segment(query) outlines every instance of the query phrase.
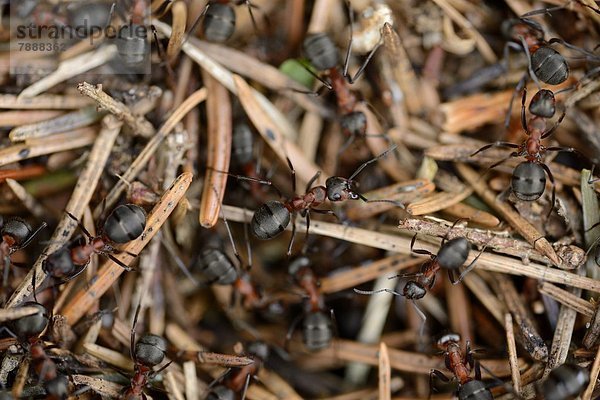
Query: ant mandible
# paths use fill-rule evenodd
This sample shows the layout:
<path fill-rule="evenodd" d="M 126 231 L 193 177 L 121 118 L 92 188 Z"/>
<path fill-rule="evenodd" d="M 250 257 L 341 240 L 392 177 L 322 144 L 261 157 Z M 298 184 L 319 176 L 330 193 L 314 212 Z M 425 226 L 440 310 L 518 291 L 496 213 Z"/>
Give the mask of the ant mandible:
<path fill-rule="evenodd" d="M 479 364 L 473 357 L 473 353 L 468 340 L 466 346 L 466 354 L 463 356 L 460 345 L 460 337 L 456 334 L 447 334 L 440 338 L 437 343 L 438 348 L 444 351 L 446 368 L 451 371 L 459 383 L 458 396 L 459 400 L 493 400 L 492 393 L 481 380 L 481 372 Z M 433 368 L 430 372 L 430 391 L 429 398 L 431 398 L 431 391 L 434 376 L 446 382 L 451 381 L 440 371 Z M 475 379 L 471 378 L 470 373 L 475 370 Z"/>
<path fill-rule="evenodd" d="M 363 164 L 348 178 L 334 176 L 327 179 L 325 186 L 310 187 L 320 175 L 320 170 L 311 178 L 307 185 L 305 194 L 294 197 L 286 202 L 276 201 L 268 201 L 260 206 L 254 213 L 251 223 L 251 230 L 254 236 L 262 240 L 272 239 L 282 233 L 290 223 L 292 214 L 299 212 L 306 217 L 307 231 L 308 235 L 310 223 L 310 211 L 336 215 L 330 210 L 322 210 L 315 208 L 327 200 L 334 202 L 339 202 L 347 200 L 362 200 L 366 202 L 391 202 L 401 207 L 401 203 L 390 200 L 368 200 L 355 189 L 356 183 L 353 179 L 365 168 L 370 164 L 387 155 L 398 147 L 394 145 L 389 149 Z M 291 171 L 293 187 L 293 192 L 296 193 L 296 186 L 295 171 L 289 159 L 287 159 Z M 291 238 L 288 248 L 288 255 L 290 254 L 295 234 L 295 225 L 294 223 Z"/>
<path fill-rule="evenodd" d="M 539 199 L 545 190 L 546 173 L 552 184 L 552 191 L 551 212 L 555 204 L 555 191 L 554 178 L 549 168 L 542 160 L 543 155 L 550 151 L 562 151 L 579 153 L 576 149 L 563 147 L 546 147 L 541 144 L 541 140 L 548 138 L 556 129 L 565 117 L 565 110 L 555 124 L 547 128 L 548 119 L 555 114 L 555 99 L 552 91 L 544 89 L 538 91 L 531 101 L 529 111 L 533 115 L 527 122 L 525 108 L 527 92 L 524 88 L 522 100 L 521 123 L 524 131 L 528 135 L 527 139 L 520 144 L 499 141 L 485 145 L 471 155 L 472 156 L 493 147 L 502 147 L 518 149 L 505 158 L 491 165 L 488 169 L 492 169 L 513 157 L 525 157 L 525 161 L 516 166 L 512 173 L 511 182 L 512 191 L 519 200 L 532 201 Z"/>
<path fill-rule="evenodd" d="M 68 216 L 75 221 L 88 240 L 86 243 L 72 247 L 68 245 L 49 255 L 42 263 L 42 268 L 45 273 L 56 279 L 67 281 L 76 277 L 85 270 L 92 254 L 102 254 L 129 272 L 132 269 L 111 254 L 120 252 L 112 245 L 126 243 L 136 239 L 144 232 L 146 224 L 146 214 L 142 207 L 132 204 L 125 204 L 115 208 L 105 221 L 100 235 L 93 237 L 74 215 L 67 212 Z"/>

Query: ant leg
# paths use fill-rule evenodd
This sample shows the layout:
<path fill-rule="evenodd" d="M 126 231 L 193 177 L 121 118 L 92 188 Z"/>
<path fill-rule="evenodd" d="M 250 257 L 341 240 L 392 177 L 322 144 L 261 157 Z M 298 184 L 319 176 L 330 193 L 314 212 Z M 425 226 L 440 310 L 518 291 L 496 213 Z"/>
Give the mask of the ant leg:
<path fill-rule="evenodd" d="M 142 304 L 142 298 L 140 298 L 140 300 L 136 308 L 135 315 L 134 313 L 134 318 L 130 334 L 130 353 L 131 359 L 135 362 L 136 358 L 135 357 L 134 351 L 135 347 L 135 338 L 136 334 L 135 330 L 138 320 Z"/>
<path fill-rule="evenodd" d="M 339 160 L 339 156 L 345 152 L 349 146 L 353 143 L 355 139 L 355 135 L 350 135 L 348 138 L 340 148 L 337 153 L 338 158 Z"/>
<path fill-rule="evenodd" d="M 518 36 L 523 49 L 526 55 L 528 63 L 528 70 L 531 78 L 535 83 L 537 85 L 538 89 L 541 89 L 541 85 L 539 80 L 537 76 L 536 76 L 531 63 L 531 54 L 529 50 L 529 48 L 525 40 L 522 36 Z"/>
<path fill-rule="evenodd" d="M 293 218 L 292 225 L 292 233 L 288 247 L 287 254 L 288 257 L 291 256 L 291 253 L 295 237 L 296 233 L 296 218 L 295 213 Z"/>
<path fill-rule="evenodd" d="M 497 166 L 502 164 L 511 158 L 518 157 L 520 153 L 516 152 L 512 152 L 509 156 L 499 161 L 492 164 L 487 168 L 486 172 L 496 167 Z"/>
<path fill-rule="evenodd" d="M 441 245 L 443 246 L 448 238 L 449 234 L 455 227 L 459 222 L 466 221 L 470 220 L 470 218 L 459 218 L 453 223 L 451 227 L 443 237 Z"/>
<path fill-rule="evenodd" d="M 434 377 L 436 377 L 444 382 L 450 382 L 450 379 L 445 376 L 441 371 L 435 369 L 431 369 L 430 371 L 429 378 L 429 392 L 428 399 L 430 399 L 432 395 L 433 389 L 433 381 Z"/>
<path fill-rule="evenodd" d="M 467 267 L 460 275 L 457 281 L 456 282 L 452 282 L 452 284 L 456 284 L 462 281 L 466 275 L 468 273 L 474 268 L 476 263 L 479 258 L 483 253 L 488 245 L 489 242 L 484 245 L 484 246 L 479 253 Z"/>
<path fill-rule="evenodd" d="M 572 50 L 577 51 L 587 56 L 588 57 L 593 60 L 598 60 L 599 56 L 585 49 L 571 44 L 561 39 L 557 38 L 552 38 L 547 42 L 550 44 L 558 43 Z"/>
<path fill-rule="evenodd" d="M 246 376 L 244 387 L 242 393 L 241 400 L 245 400 L 247 391 L 248 389 L 251 376 L 249 373 Z"/>
<path fill-rule="evenodd" d="M 251 20 L 256 36 L 258 36 L 259 31 L 258 28 L 256 21 L 253 14 L 252 9 L 254 7 L 249 0 L 242 1 L 247 5 L 248 10 Z"/>
<path fill-rule="evenodd" d="M 321 173 L 321 171 L 317 171 L 313 177 L 308 181 L 306 188 L 306 192 L 308 192 L 312 187 L 312 186 L 316 180 L 320 177 Z"/>
<path fill-rule="evenodd" d="M 397 147 L 396 143 L 388 149 L 382 153 L 371 159 L 367 161 L 357 168 L 357 169 L 348 179 L 348 181 L 350 181 L 354 178 L 365 168 L 370 164 L 386 156 L 397 148 Z"/>
<path fill-rule="evenodd" d="M 184 44 L 188 39 L 190 35 L 194 35 L 195 30 L 197 29 L 200 23 L 203 19 L 206 13 L 211 5 L 211 2 L 209 1 L 200 15 L 196 18 L 187 34 L 186 35 L 185 39 L 183 40 Z"/>
<path fill-rule="evenodd" d="M 564 6 L 556 6 L 558 7 L 554 7 L 541 9 L 531 11 L 524 14 L 519 17 L 520 19 L 538 15 L 543 14 L 547 15 L 551 17 L 551 12 L 563 9 L 566 7 Z"/>
<path fill-rule="evenodd" d="M 555 207 L 556 196 L 556 192 L 555 181 L 552 173 L 550 169 L 546 164 L 542 163 L 540 164 L 547 174 L 552 185 L 551 206 L 551 207 L 547 215 L 547 217 L 549 217 Z"/>
<path fill-rule="evenodd" d="M 216 172 L 225 174 L 238 180 L 245 181 L 255 182 L 272 187 L 273 187 L 280 197 L 282 197 L 282 195 L 279 189 L 269 180 L 260 180 L 262 179 L 252 177 L 234 174 L 233 174 L 229 172 L 220 170 L 211 167 L 207 167 L 210 169 Z"/>
<path fill-rule="evenodd" d="M 306 227 L 305 238 L 305 242 L 302 249 L 302 254 L 306 254 L 306 253 L 308 249 L 308 239 L 309 235 L 310 219 L 310 212 L 307 212 L 306 215 Z"/>
<path fill-rule="evenodd" d="M 526 106 L 525 108 L 527 93 L 527 89 L 525 86 L 523 89 L 522 101 L 521 114 L 521 123 L 522 127 L 528 136 L 530 135 L 527 124 L 526 113 Z"/>
<path fill-rule="evenodd" d="M 235 242 L 233 239 L 232 233 L 230 229 L 229 224 L 224 214 L 222 209 L 220 209 L 221 217 L 222 218 L 227 231 L 228 237 L 232 246 L 233 251 L 235 256 L 239 263 L 241 269 L 243 266 L 243 262 L 235 244 Z"/>
<path fill-rule="evenodd" d="M 298 323 L 302 320 L 303 316 L 304 315 L 299 315 L 293 320 L 291 325 L 286 334 L 284 343 L 284 347 L 285 351 L 289 353 L 289 343 L 291 340 L 293 334 L 297 327 Z"/>
<path fill-rule="evenodd" d="M 422 249 L 418 249 L 414 250 L 414 246 L 418 234 L 415 234 L 412 239 L 411 242 L 410 247 L 410 251 L 413 253 L 423 255 L 428 255 L 432 257 L 435 257 L 435 255 L 429 251 L 427 250 Z"/>
<path fill-rule="evenodd" d="M 111 254 L 105 253 L 103 253 L 105 256 L 118 265 L 124 269 L 129 272 L 135 270 L 126 264 L 119 260 Z"/>
<path fill-rule="evenodd" d="M 38 235 L 40 231 L 46 227 L 47 227 L 47 223 L 45 222 L 43 222 L 20 246 L 20 249 L 22 249 L 28 246 L 35 237 L 36 236 Z"/>
<path fill-rule="evenodd" d="M 67 211 L 65 211 L 69 218 L 70 218 L 76 222 L 79 228 L 84 234 L 89 239 L 93 239 L 93 237 L 87 230 L 79 220 L 74 215 Z"/>
<path fill-rule="evenodd" d="M 415 300 L 411 300 L 413 306 L 418 315 L 422 320 L 422 322 L 419 331 L 419 338 L 423 338 L 424 333 L 425 325 L 427 318 L 425 314 L 417 305 Z"/>
<path fill-rule="evenodd" d="M 228 368 L 210 383 L 209 384 L 206 389 L 207 391 L 211 389 L 217 384 L 219 383 L 231 372 L 232 368 Z"/>
<path fill-rule="evenodd" d="M 518 148 L 521 146 L 520 145 L 513 143 L 509 142 L 498 141 L 485 145 L 470 155 L 471 158 L 479 153 L 487 150 L 494 147 L 514 148 Z"/>
<path fill-rule="evenodd" d="M 286 160 L 289 168 L 290 168 L 290 172 L 292 181 L 292 190 L 294 195 L 296 195 L 297 187 L 296 176 L 296 172 L 292 163 L 288 156 L 286 156 Z"/>
<path fill-rule="evenodd" d="M 394 205 L 403 209 L 405 209 L 405 205 L 399 201 L 386 199 L 382 199 L 370 200 L 365 197 L 361 194 L 360 193 L 356 193 L 359 197 L 362 200 L 367 203 L 389 203 Z"/>
<path fill-rule="evenodd" d="M 526 72 L 521 79 L 520 79 L 511 96 L 511 98 L 505 119 L 505 124 L 504 122 L 505 130 L 509 128 L 513 105 L 517 95 L 526 85 L 528 75 Z"/>
<path fill-rule="evenodd" d="M 544 139 L 550 136 L 557 128 L 561 123 L 565 117 L 566 113 L 566 111 L 563 111 L 563 112 L 559 118 L 553 126 L 541 134 L 541 139 Z"/>

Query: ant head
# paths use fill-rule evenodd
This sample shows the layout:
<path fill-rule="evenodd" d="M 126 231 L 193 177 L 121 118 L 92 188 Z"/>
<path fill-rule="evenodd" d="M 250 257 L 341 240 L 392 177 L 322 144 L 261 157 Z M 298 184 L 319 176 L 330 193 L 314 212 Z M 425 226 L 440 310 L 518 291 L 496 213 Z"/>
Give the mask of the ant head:
<path fill-rule="evenodd" d="M 161 363 L 164 359 L 167 348 L 166 340 L 160 336 L 147 333 L 140 337 L 140 338 L 135 345 L 135 357 L 136 361 L 145 366 L 152 367 Z"/>
<path fill-rule="evenodd" d="M 360 197 L 357 193 L 353 191 L 354 181 L 342 177 L 334 176 L 326 179 L 326 190 L 328 199 L 333 202 L 344 201 L 349 199 L 354 200 L 360 199 Z"/>
<path fill-rule="evenodd" d="M 554 116 L 556 110 L 555 103 L 555 97 L 553 92 L 549 90 L 545 89 L 541 89 L 535 94 L 530 103 L 529 108 L 530 113 L 540 117 L 546 118 L 550 118 Z"/>
<path fill-rule="evenodd" d="M 143 208 L 133 204 L 126 204 L 116 207 L 106 220 L 104 224 L 103 233 L 111 242 L 121 244 L 129 242 L 138 238 L 144 232 L 146 224 L 146 214 Z"/>
<path fill-rule="evenodd" d="M 408 281 L 405 285 L 402 293 L 404 297 L 411 300 L 415 300 L 423 298 L 427 292 L 425 288 L 421 284 L 416 281 Z"/>
<path fill-rule="evenodd" d="M 309 266 L 311 263 L 309 258 L 304 256 L 303 256 L 296 258 L 289 263 L 288 270 L 289 275 L 294 276 L 302 269 Z"/>
<path fill-rule="evenodd" d="M 23 317 L 12 322 L 12 329 L 19 339 L 25 340 L 39 336 L 47 327 L 49 322 L 49 314 L 47 309 L 39 303 L 35 302 L 26 302 L 21 305 L 21 307 L 35 307 L 38 311 L 34 314 Z"/>
<path fill-rule="evenodd" d="M 1 231 L 2 237 L 7 236 L 13 240 L 13 246 L 18 247 L 27 240 L 32 233 L 32 229 L 30 225 L 22 219 L 18 218 L 10 218 L 3 226 Z"/>

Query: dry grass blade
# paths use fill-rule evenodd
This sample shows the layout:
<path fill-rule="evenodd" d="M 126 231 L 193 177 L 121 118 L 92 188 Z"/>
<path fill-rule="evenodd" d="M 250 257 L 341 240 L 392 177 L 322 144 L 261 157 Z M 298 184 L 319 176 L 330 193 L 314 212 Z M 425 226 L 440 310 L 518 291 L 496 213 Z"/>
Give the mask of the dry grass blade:
<path fill-rule="evenodd" d="M 148 215 L 144 232 L 139 238 L 130 242 L 121 249 L 124 253 L 114 256 L 125 265 L 129 265 L 134 261 L 135 257 L 129 254 L 139 254 L 160 229 L 186 192 L 192 180 L 192 174 L 184 173 L 177 178 Z M 63 308 L 62 313 L 71 325 L 77 322 L 89 309 L 111 286 L 124 270 L 121 266 L 109 260 L 100 269 L 89 286 L 77 292 L 72 300 Z"/>
<path fill-rule="evenodd" d="M 96 122 L 101 119 L 101 114 L 97 112 L 94 106 L 89 106 L 79 110 L 48 120 L 36 123 L 24 125 L 14 128 L 9 134 L 9 139 L 13 142 L 17 142 L 49 136 L 57 133 L 66 132 L 87 126 Z"/>
<path fill-rule="evenodd" d="M 129 107 L 121 102 L 116 100 L 102 90 L 102 85 L 92 85 L 86 82 L 78 84 L 77 88 L 82 94 L 87 96 L 97 102 L 101 110 L 105 110 L 116 116 L 120 120 L 121 120 L 130 127 L 135 134 L 148 138 L 155 134 L 155 130 L 151 123 L 142 116 L 137 116 L 133 115 Z"/>
<path fill-rule="evenodd" d="M 111 152 L 114 143 L 123 124 L 112 116 L 108 115 L 103 118 L 103 126 L 90 153 L 86 167 L 80 172 L 78 180 L 67 205 L 65 209 L 77 218 L 81 217 L 91 198 L 102 173 L 106 162 Z M 33 291 L 32 278 L 39 286 L 47 276 L 42 269 L 42 263 L 48 254 L 52 253 L 61 247 L 76 229 L 77 224 L 65 214 L 59 223 L 52 236 L 49 244 L 37 260 L 25 279 L 21 283 L 7 303 L 7 307 L 13 307 L 23 301 Z"/>
<path fill-rule="evenodd" d="M 414 202 L 408 205 L 406 209 L 411 215 L 424 215 L 433 213 L 444 209 L 453 205 L 461 202 L 472 194 L 472 189 L 467 189 L 459 193 L 440 192 Z"/>
<path fill-rule="evenodd" d="M 286 156 L 292 161 L 298 177 L 303 182 L 308 182 L 318 171 L 318 167 L 307 159 L 296 145 L 292 142 L 286 140 L 281 128 L 255 96 L 253 91 L 241 77 L 234 75 L 234 81 L 239 99 L 246 113 L 258 131 L 266 142 L 277 155 L 283 164 L 287 166 Z M 321 176 L 322 182 L 327 177 Z"/>
<path fill-rule="evenodd" d="M 502 215 L 506 221 L 522 235 L 532 246 L 550 259 L 554 265 L 560 266 L 562 263 L 558 256 L 551 245 L 528 221 L 515 211 L 507 204 L 497 200 L 495 195 L 487 186 L 484 180 L 474 171 L 469 167 L 464 164 L 459 163 L 456 167 L 460 174 L 473 188 L 478 195 L 492 208 Z"/>
<path fill-rule="evenodd" d="M 109 208 L 114 205 L 126 187 L 126 182 L 132 182 L 145 167 L 150 159 L 167 136 L 184 117 L 191 110 L 206 99 L 207 93 L 206 88 L 201 88 L 190 95 L 169 117 L 153 137 L 148 142 L 144 148 L 123 175 L 121 180 L 117 182 L 106 197 L 105 202 L 105 207 Z M 100 205 L 94 211 L 94 217 L 98 217 L 101 211 Z"/>
<path fill-rule="evenodd" d="M 183 371 L 185 379 L 185 393 L 186 399 L 191 400 L 199 400 L 200 396 L 196 367 L 194 362 L 190 361 L 183 363 Z"/>
<path fill-rule="evenodd" d="M 93 101 L 87 99 L 83 99 L 79 96 L 73 95 L 62 95 L 46 94 L 28 98 L 24 98 L 9 94 L 0 94 L 0 109 L 33 110 L 58 110 L 79 109 L 84 106 L 92 105 Z"/>
<path fill-rule="evenodd" d="M 118 53 L 115 45 L 108 46 L 103 46 L 94 51 L 82 54 L 73 58 L 60 63 L 56 71 L 39 80 L 35 83 L 23 90 L 19 95 L 20 98 L 33 97 L 53 87 L 58 84 L 85 72 L 89 71 L 108 62 Z"/>
<path fill-rule="evenodd" d="M 96 130 L 92 128 L 84 128 L 69 132 L 53 135 L 54 136 L 38 139 L 33 139 L 27 142 L 10 146 L 0 149 L 0 166 L 6 165 L 32 158 L 44 155 L 65 151 L 87 146 L 93 144 L 96 138 Z"/>
<path fill-rule="evenodd" d="M 83 345 L 85 351 L 89 354 L 99 359 L 123 370 L 132 372 L 134 369 L 134 362 L 128 357 L 124 355 L 117 351 L 95 344 L 91 343 L 87 343 Z"/>
<path fill-rule="evenodd" d="M 0 309 L 0 322 L 15 320 L 19 319 L 25 316 L 36 314 L 39 310 L 35 307 L 20 307 L 16 308 L 6 308 Z"/>
<path fill-rule="evenodd" d="M 175 59 L 179 52 L 183 43 L 185 36 L 187 13 L 187 6 L 185 2 L 181 1 L 175 1 L 171 7 L 173 32 L 169 39 L 167 47 L 167 60 L 172 63 Z"/>
<path fill-rule="evenodd" d="M 385 343 L 381 342 L 380 344 L 378 357 L 379 359 L 378 371 L 379 381 L 379 400 L 391 400 L 391 369 L 389 357 L 387 347 Z"/>
<path fill-rule="evenodd" d="M 11 111 L 0 112 L 0 126 L 5 127 L 19 126 L 22 125 L 36 123 L 52 119 L 64 114 L 64 112 L 60 110 L 35 110 L 33 111 L 23 110 Z"/>
<path fill-rule="evenodd" d="M 322 293 L 334 293 L 355 287 L 363 283 L 374 280 L 381 276 L 398 272 L 415 266 L 423 262 L 423 259 L 408 257 L 405 255 L 394 255 L 371 263 L 365 266 L 359 266 L 325 277 L 320 280 L 320 289 Z"/>
<path fill-rule="evenodd" d="M 590 373 L 590 381 L 588 386 L 582 396 L 582 400 L 591 400 L 595 388 L 597 383 L 598 378 L 600 374 L 600 347 L 599 347 L 595 356 L 593 364 Z"/>
<path fill-rule="evenodd" d="M 184 400 L 183 392 L 182 394 L 179 384 L 176 382 L 175 377 L 172 371 L 166 371 L 164 374 L 164 383 L 169 399 Z"/>
<path fill-rule="evenodd" d="M 510 313 L 505 313 L 505 319 L 504 326 L 506 331 L 507 339 L 507 344 L 509 357 L 508 357 L 511 370 L 511 375 L 513 384 L 513 388 L 516 394 L 520 395 L 521 389 L 521 377 L 518 364 L 517 352 L 514 334 L 513 325 L 513 321 L 512 317 Z"/>
<path fill-rule="evenodd" d="M 290 384 L 289 384 L 275 372 L 267 370 L 263 368 L 258 372 L 258 378 L 267 389 L 272 393 L 279 399 L 302 400 L 302 398 L 293 388 Z"/>
<path fill-rule="evenodd" d="M 232 106 L 227 89 L 218 82 L 209 74 L 203 71 L 203 77 L 208 93 L 206 107 L 208 121 L 207 163 L 200 208 L 199 219 L 201 226 L 208 228 L 213 227 L 218 219 L 221 205 L 225 192 L 228 175 L 218 171 L 229 171 L 232 141 Z"/>

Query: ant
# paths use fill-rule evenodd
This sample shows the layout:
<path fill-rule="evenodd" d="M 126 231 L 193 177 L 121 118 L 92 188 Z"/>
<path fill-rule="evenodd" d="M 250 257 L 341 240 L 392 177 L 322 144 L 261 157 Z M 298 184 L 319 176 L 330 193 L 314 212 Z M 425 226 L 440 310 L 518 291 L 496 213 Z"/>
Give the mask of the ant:
<path fill-rule="evenodd" d="M 261 308 L 265 303 L 263 298 L 257 287 L 254 285 L 248 272 L 251 267 L 251 265 L 244 269 L 240 267 L 244 264 L 235 244 L 227 219 L 222 215 L 223 219 L 234 254 L 239 263 L 240 268 L 236 268 L 235 264 L 222 249 L 220 246 L 210 245 L 201 250 L 197 263 L 198 268 L 203 276 L 203 282 L 209 285 L 215 284 L 220 285 L 233 285 L 233 296 L 241 296 L 243 307 L 247 309 Z M 248 258 L 251 259 L 251 250 L 248 245 Z"/>
<path fill-rule="evenodd" d="M 555 114 L 555 99 L 552 91 L 545 89 L 541 89 L 533 97 L 529 106 L 529 112 L 534 115 L 527 120 L 525 108 L 527 90 L 524 88 L 522 98 L 521 121 L 523 129 L 527 135 L 527 139 L 520 144 L 499 141 L 485 145 L 471 155 L 472 156 L 493 147 L 514 148 L 518 150 L 513 152 L 507 157 L 489 166 L 489 170 L 501 164 L 509 158 L 523 156 L 526 160 L 515 167 L 512 174 L 511 183 L 512 191 L 518 199 L 525 201 L 533 201 L 539 199 L 545 190 L 546 173 L 552 184 L 552 205 L 551 212 L 555 204 L 555 187 L 554 178 L 549 168 L 542 160 L 542 156 L 548 151 L 562 151 L 579 153 L 576 149 L 561 147 L 546 147 L 541 144 L 541 140 L 548 138 L 556 129 L 565 117 L 565 110 L 553 126 L 547 128 L 547 121 Z"/>
<path fill-rule="evenodd" d="M 331 341 L 333 336 L 333 327 L 331 319 L 323 312 L 324 304 L 323 296 L 320 292 L 318 281 L 310 265 L 309 259 L 303 256 L 291 262 L 288 268 L 288 272 L 293 278 L 296 284 L 302 288 L 308 296 L 307 309 L 304 316 L 297 319 L 292 324 L 286 336 L 286 343 L 288 343 L 300 319 L 303 320 L 302 328 L 303 340 L 304 344 L 310 351 L 314 351 L 329 347 Z"/>
<path fill-rule="evenodd" d="M 4 288 L 8 283 L 9 265 L 14 265 L 21 266 L 10 261 L 10 256 L 17 251 L 28 246 L 41 230 L 45 228 L 47 225 L 44 221 L 34 232 L 30 225 L 22 219 L 16 217 L 8 219 L 5 223 L 0 215 L 0 235 L 1 239 L 0 244 L 0 259 L 4 265 L 3 284 Z"/>
<path fill-rule="evenodd" d="M 445 357 L 445 362 L 447 369 L 451 371 L 459 383 L 458 394 L 458 398 L 462 400 L 493 400 L 492 393 L 481 380 L 481 371 L 479 363 L 473 357 L 473 353 L 468 340 L 466 346 L 466 354 L 463 356 L 460 345 L 460 337 L 456 334 L 446 334 L 439 339 L 437 343 L 438 348 L 444 351 Z M 451 381 L 444 373 L 433 368 L 430 372 L 430 390 L 433 386 L 433 380 L 434 376 L 445 382 Z M 475 379 L 471 378 L 470 373 L 475 370 Z M 431 389 L 429 396 L 431 399 Z"/>
<path fill-rule="evenodd" d="M 171 360 L 156 371 L 152 369 L 163 362 L 167 348 L 167 342 L 163 337 L 149 333 L 143 334 L 136 342 L 136 332 L 135 330 L 141 308 L 141 300 L 136 309 L 130 339 L 130 351 L 131 357 L 135 364 L 135 373 L 131 380 L 131 385 L 120 398 L 123 400 L 146 399 L 143 389 L 148 383 L 151 378 L 165 369 L 173 362 Z"/>
<path fill-rule="evenodd" d="M 236 393 L 242 392 L 241 399 L 245 399 L 247 390 L 250 382 L 250 378 L 256 375 L 267 359 L 269 355 L 269 346 L 261 341 L 256 341 L 249 344 L 246 354 L 253 362 L 240 368 L 230 369 L 226 371 L 225 375 L 215 381 L 217 382 L 224 377 L 223 384 L 213 388 L 206 399 L 219 400 L 233 400 Z"/>
<path fill-rule="evenodd" d="M 562 364 L 551 371 L 545 381 L 537 385 L 537 392 L 542 395 L 544 400 L 566 400 L 578 397 L 588 385 L 590 379 L 590 375 L 588 370 L 575 364 Z"/>
<path fill-rule="evenodd" d="M 136 239 L 144 232 L 146 224 L 146 214 L 142 207 L 132 204 L 125 204 L 115 208 L 105 221 L 100 235 L 93 237 L 74 215 L 67 211 L 67 215 L 77 223 L 80 229 L 88 239 L 87 243 L 73 246 L 67 245 L 47 257 L 41 265 L 44 272 L 54 278 L 65 282 L 76 277 L 84 271 L 92 254 L 102 254 L 126 270 L 131 271 L 130 267 L 123 263 L 111 254 L 120 252 L 114 246 L 114 244 L 123 244 Z"/>
<path fill-rule="evenodd" d="M 425 249 L 413 249 L 417 238 L 417 234 L 414 235 L 411 241 L 410 248 L 411 252 L 420 255 L 427 255 L 431 258 L 420 266 L 420 272 L 409 274 L 403 274 L 390 277 L 389 279 L 398 278 L 413 278 L 406 283 L 401 293 L 394 290 L 386 289 L 382 289 L 371 291 L 365 291 L 354 288 L 355 293 L 368 295 L 377 293 L 386 292 L 404 297 L 412 302 L 415 309 L 424 323 L 427 320 L 425 314 L 420 310 L 416 304 L 416 300 L 423 298 L 427 293 L 427 291 L 432 289 L 436 280 L 437 273 L 441 268 L 447 271 L 450 282 L 454 285 L 460 283 L 464 278 L 475 266 L 477 261 L 485 249 L 485 245 L 469 265 L 461 272 L 457 279 L 454 274 L 461 268 L 468 258 L 471 247 L 470 241 L 463 237 L 457 237 L 451 240 L 447 240 L 448 235 L 451 231 L 461 219 L 458 219 L 452 226 L 448 232 L 444 237 L 437 255 Z"/>
<path fill-rule="evenodd" d="M 353 179 L 365 168 L 370 164 L 387 155 L 398 147 L 394 145 L 389 149 L 359 166 L 355 172 L 348 178 L 334 176 L 327 179 L 325 186 L 312 186 L 320 174 L 320 170 L 308 181 L 305 194 L 294 197 L 286 202 L 276 201 L 268 201 L 260 206 L 254 213 L 251 223 L 251 230 L 254 236 L 262 240 L 272 239 L 282 233 L 290 223 L 292 214 L 299 212 L 305 217 L 307 226 L 306 231 L 308 236 L 310 221 L 310 211 L 314 212 L 335 215 L 332 210 L 323 210 L 315 208 L 327 200 L 333 202 L 339 202 L 347 200 L 362 200 L 366 202 L 390 202 L 403 208 L 402 204 L 392 200 L 368 200 L 355 189 L 356 183 Z M 292 178 L 293 192 L 296 193 L 296 186 L 295 171 L 288 157 L 288 164 L 291 171 Z M 295 224 L 293 224 L 292 234 L 287 254 L 290 255 L 295 235 Z M 250 180 L 252 178 L 244 178 Z"/>
<path fill-rule="evenodd" d="M 10 324 L 10 333 L 14 334 L 23 347 L 28 348 L 30 355 L 33 368 L 43 385 L 49 399 L 65 399 L 68 394 L 68 381 L 66 377 L 58 372 L 57 364 L 47 355 L 41 335 L 47 328 L 51 319 L 48 310 L 41 304 L 37 302 L 26 302 L 21 305 L 23 307 L 33 307 L 37 309 L 36 313 L 17 319 Z"/>
<path fill-rule="evenodd" d="M 373 48 L 354 76 L 350 76 L 348 71 L 353 39 L 353 14 L 348 2 L 346 2 L 349 18 L 350 36 L 342 71 L 339 70 L 340 63 L 338 49 L 330 37 L 324 33 L 311 34 L 306 37 L 303 43 L 304 52 L 310 62 L 321 74 L 329 77 L 330 83 L 308 70 L 312 74 L 330 90 L 335 92 L 339 111 L 341 115 L 340 120 L 342 131 L 348 138 L 337 153 L 342 154 L 357 137 L 375 136 L 380 137 L 384 135 L 370 135 L 366 134 L 367 124 L 367 119 L 364 113 L 356 110 L 358 100 L 356 94 L 348 88 L 348 84 L 353 84 L 362 74 L 381 44 L 380 42 Z"/>
<path fill-rule="evenodd" d="M 553 38 L 548 41 L 544 40 L 545 32 L 541 25 L 528 17 L 540 14 L 548 14 L 552 11 L 564 8 L 564 6 L 547 9 L 537 10 L 527 13 L 516 19 L 505 20 L 502 24 L 501 29 L 505 37 L 509 39 L 504 48 L 504 57 L 507 63 L 509 49 L 525 52 L 528 63 L 528 71 L 520 80 L 511 98 L 505 124 L 507 128 L 510 121 L 510 114 L 517 93 L 525 87 L 528 76 L 536 82 L 537 88 L 541 88 L 540 81 L 552 85 L 559 85 L 569 78 L 569 67 L 565 57 L 550 45 L 558 43 L 570 49 L 578 51 L 592 58 L 598 58 L 594 54 L 570 44 L 559 38 Z M 595 11 L 592 7 L 584 5 Z"/>
<path fill-rule="evenodd" d="M 258 175 L 260 169 L 260 165 L 254 162 L 254 156 L 255 140 L 252 131 L 246 122 L 239 122 L 233 127 L 232 144 L 232 156 L 236 159 L 238 164 L 241 166 L 245 176 L 253 178 L 249 183 L 252 196 L 259 201 L 263 203 L 264 193 L 260 185 L 261 181 Z"/>
<path fill-rule="evenodd" d="M 235 31 L 236 19 L 235 11 L 231 3 L 236 5 L 246 4 L 250 15 L 254 30 L 258 31 L 257 25 L 251 8 L 256 7 L 248 0 L 213 0 L 208 2 L 201 14 L 192 25 L 190 32 L 194 32 L 199 22 L 202 21 L 202 34 L 205 39 L 212 42 L 223 43 L 229 39 Z"/>

